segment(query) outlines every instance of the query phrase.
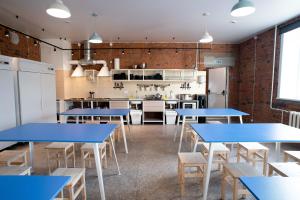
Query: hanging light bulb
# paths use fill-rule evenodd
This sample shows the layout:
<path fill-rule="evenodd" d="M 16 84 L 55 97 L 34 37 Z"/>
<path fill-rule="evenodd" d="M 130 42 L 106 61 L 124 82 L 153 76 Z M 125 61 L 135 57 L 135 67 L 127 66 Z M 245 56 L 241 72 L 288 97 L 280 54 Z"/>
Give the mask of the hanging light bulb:
<path fill-rule="evenodd" d="M 74 71 L 73 72 L 71 76 L 72 77 L 82 77 L 84 73 L 82 66 L 78 64 Z"/>
<path fill-rule="evenodd" d="M 201 43 L 209 43 L 213 41 L 213 37 L 206 31 L 202 37 L 199 41 Z"/>
<path fill-rule="evenodd" d="M 249 15 L 255 12 L 255 7 L 253 3 L 249 0 L 239 0 L 239 2 L 234 5 L 231 10 L 231 15 L 234 17 L 241 17 Z"/>
<path fill-rule="evenodd" d="M 90 37 L 88 41 L 91 43 L 102 43 L 103 41 L 99 34 L 97 32 L 93 32 L 93 33 Z M 92 13 L 92 17 L 94 17 L 96 21 L 96 18 L 98 15 L 96 13 Z M 96 27 L 95 25 L 94 27 Z"/>
<path fill-rule="evenodd" d="M 148 49 L 148 53 L 150 56 L 151 52 L 151 49 Z"/>
<path fill-rule="evenodd" d="M 71 14 L 69 8 L 63 4 L 62 0 L 56 0 L 46 11 L 48 15 L 58 18 L 67 18 L 71 17 Z"/>
<path fill-rule="evenodd" d="M 123 56 L 125 54 L 125 50 L 123 48 L 121 53 L 122 53 Z"/>

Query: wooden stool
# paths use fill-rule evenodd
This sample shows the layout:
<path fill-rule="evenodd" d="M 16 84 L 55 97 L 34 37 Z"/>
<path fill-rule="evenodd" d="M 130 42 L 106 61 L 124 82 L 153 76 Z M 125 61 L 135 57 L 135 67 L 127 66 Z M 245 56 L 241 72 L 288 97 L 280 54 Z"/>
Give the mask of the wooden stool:
<path fill-rule="evenodd" d="M 184 188 L 185 178 L 198 177 L 204 181 L 204 177 L 205 169 L 207 165 L 207 161 L 206 160 L 201 153 L 185 152 L 183 153 L 178 153 L 178 176 L 179 180 L 180 188 L 181 195 L 184 195 Z M 197 169 L 194 173 L 185 171 L 186 168 L 195 168 Z"/>
<path fill-rule="evenodd" d="M 73 167 L 75 167 L 75 150 L 74 143 L 56 142 L 54 142 L 45 147 L 45 148 L 47 151 L 48 166 L 49 170 L 49 174 L 50 174 L 52 170 L 51 167 L 51 161 L 55 161 L 56 163 L 56 167 L 54 168 L 63 167 L 68 168 L 68 161 L 70 158 L 73 162 Z M 61 161 L 63 161 L 64 165 L 65 166 L 61 166 Z"/>
<path fill-rule="evenodd" d="M 273 163 L 269 163 L 269 176 L 272 176 L 275 171 L 278 175 L 285 177 L 289 177 L 300 176 L 300 165 L 298 163 L 294 162 L 275 162 Z"/>
<path fill-rule="evenodd" d="M 227 163 L 229 160 L 230 152 L 229 148 L 225 147 L 227 146 L 221 143 L 215 143 L 214 146 L 214 156 L 213 163 L 217 163 L 218 165 L 219 170 L 221 170 L 221 167 L 223 163 Z M 208 159 L 209 145 L 209 143 L 202 143 L 204 142 L 200 143 L 202 152 L 204 156 Z"/>
<path fill-rule="evenodd" d="M 221 185 L 221 199 L 224 200 L 226 199 L 225 192 L 226 183 L 228 183 L 232 188 L 233 196 L 232 200 L 237 200 L 239 194 L 245 195 L 248 194 L 248 190 L 243 188 L 238 189 L 238 184 L 240 176 L 259 176 L 261 175 L 254 167 L 247 163 L 227 163 L 223 165 L 223 173 Z"/>
<path fill-rule="evenodd" d="M 119 142 L 121 138 L 122 134 L 121 133 L 121 125 L 122 125 L 120 121 L 108 121 L 107 124 L 116 124 L 117 126 L 113 135 L 114 136 L 114 140 L 118 141 Z M 110 149 L 111 151 L 111 146 Z"/>
<path fill-rule="evenodd" d="M 81 192 L 82 194 L 82 199 L 85 200 L 86 200 L 86 193 L 85 174 L 85 168 L 58 168 L 50 175 L 55 176 L 71 176 L 71 179 L 64 188 L 67 190 L 68 190 L 69 196 L 68 200 L 74 200 L 78 197 Z"/>
<path fill-rule="evenodd" d="M 284 151 L 284 162 L 286 162 L 290 159 L 288 158 L 292 159 L 297 162 L 300 162 L 300 151 Z"/>
<path fill-rule="evenodd" d="M 89 166 L 90 168 L 92 167 L 92 163 L 95 159 L 94 158 L 94 153 L 93 144 L 91 143 L 85 143 L 81 148 L 81 155 L 82 167 L 84 168 L 86 167 L 86 163 L 87 161 L 89 162 Z M 106 149 L 106 142 L 104 142 L 99 144 L 99 152 L 101 160 L 102 162 L 104 159 L 104 168 L 107 168 L 107 164 Z"/>
<path fill-rule="evenodd" d="M 27 158 L 26 151 L 24 150 L 6 150 L 2 152 L 0 152 L 0 166 L 27 166 Z"/>
<path fill-rule="evenodd" d="M 237 162 L 241 162 L 240 161 L 241 156 L 243 158 L 248 162 L 252 162 L 253 166 L 257 165 L 256 164 L 256 162 L 261 161 L 263 162 L 263 174 L 266 175 L 267 166 L 268 160 L 268 155 L 269 149 L 259 143 L 255 142 L 245 142 L 241 143 L 238 143 L 237 156 Z"/>
<path fill-rule="evenodd" d="M 0 175 L 31 175 L 31 167 L 23 166 L 19 167 L 21 166 L 2 166 L 4 167 L 0 167 Z"/>

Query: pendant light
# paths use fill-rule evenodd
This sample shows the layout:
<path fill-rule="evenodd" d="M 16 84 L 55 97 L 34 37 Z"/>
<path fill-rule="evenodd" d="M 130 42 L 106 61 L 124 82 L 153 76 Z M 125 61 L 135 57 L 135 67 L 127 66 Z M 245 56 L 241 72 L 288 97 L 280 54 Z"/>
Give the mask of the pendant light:
<path fill-rule="evenodd" d="M 88 41 L 91 43 L 102 43 L 103 41 L 101 37 L 100 37 L 98 33 L 94 32 L 93 33 L 90 37 Z M 96 17 L 99 16 L 95 13 L 91 13 L 93 14 L 91 16 L 95 18 L 95 22 L 96 21 Z M 96 22 L 93 27 L 95 27 L 97 26 L 95 26 Z"/>
<path fill-rule="evenodd" d="M 209 43 L 213 41 L 213 37 L 208 33 L 207 28 L 207 23 L 205 26 L 205 32 L 201 39 L 198 41 L 201 43 Z M 204 13 L 201 15 L 205 17 L 210 15 L 210 13 Z"/>
<path fill-rule="evenodd" d="M 97 75 L 99 77 L 105 77 L 110 76 L 110 73 L 108 68 L 106 65 L 102 67 Z"/>
<path fill-rule="evenodd" d="M 46 11 L 48 15 L 58 18 L 67 18 L 71 17 L 71 14 L 69 8 L 63 4 L 62 0 L 56 0 Z"/>
<path fill-rule="evenodd" d="M 84 73 L 84 71 L 81 65 L 79 63 L 73 72 L 71 76 L 72 77 L 82 77 Z"/>
<path fill-rule="evenodd" d="M 253 3 L 249 0 L 239 0 L 239 2 L 234 5 L 231 10 L 231 15 L 234 17 L 241 17 L 249 15 L 255 12 L 255 7 Z"/>

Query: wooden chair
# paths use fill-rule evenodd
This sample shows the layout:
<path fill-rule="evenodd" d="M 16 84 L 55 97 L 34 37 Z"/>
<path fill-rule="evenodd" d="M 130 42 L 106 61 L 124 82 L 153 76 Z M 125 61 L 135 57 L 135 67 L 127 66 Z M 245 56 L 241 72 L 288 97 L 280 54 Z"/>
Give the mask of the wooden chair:
<path fill-rule="evenodd" d="M 289 159 L 291 159 L 297 162 L 300 162 L 300 151 L 284 151 L 284 162 L 288 162 Z"/>
<path fill-rule="evenodd" d="M 89 143 L 85 143 L 81 148 L 81 155 L 82 167 L 85 168 L 86 168 L 86 162 L 88 162 L 90 169 L 92 166 L 92 162 L 94 162 L 94 155 L 93 144 Z M 103 164 L 104 168 L 107 168 L 107 164 L 106 149 L 106 142 L 104 142 L 99 144 L 99 152 L 101 160 L 102 161 L 104 160 Z"/>
<path fill-rule="evenodd" d="M 255 167 L 256 163 L 257 162 L 263 162 L 263 174 L 266 175 L 267 165 L 268 161 L 268 157 L 269 149 L 259 143 L 255 142 L 244 142 L 242 143 L 238 143 L 237 156 L 237 162 L 240 162 L 240 158 L 242 157 L 244 159 L 248 162 L 251 162 Z"/>
<path fill-rule="evenodd" d="M 0 166 L 27 166 L 27 152 L 24 150 L 7 150 L 0 152 Z"/>
<path fill-rule="evenodd" d="M 81 192 L 82 199 L 81 197 L 82 200 L 86 200 L 86 193 L 85 174 L 85 168 L 58 168 L 50 175 L 55 176 L 71 176 L 71 179 L 64 188 L 65 189 L 67 190 L 69 194 L 68 198 L 63 197 L 63 192 L 61 192 L 61 198 L 65 199 L 74 200 L 78 197 Z"/>
<path fill-rule="evenodd" d="M 0 167 L 0 175 L 31 175 L 31 167 L 25 166 L 4 166 Z"/>
<path fill-rule="evenodd" d="M 186 152 L 182 152 L 184 153 L 178 153 L 178 176 L 180 188 L 181 195 L 184 195 L 185 187 L 184 188 L 185 178 L 190 178 L 194 177 L 202 179 L 203 182 L 204 180 L 204 176 L 205 170 L 207 166 L 207 162 L 203 155 L 200 153 Z M 191 172 L 192 168 L 196 168 L 196 171 Z M 186 169 L 190 169 L 190 172 L 187 172 Z"/>
<path fill-rule="evenodd" d="M 279 175 L 285 177 L 289 177 L 300 176 L 300 166 L 298 163 L 294 162 L 271 162 L 273 163 L 268 163 L 269 167 L 269 170 L 268 175 L 271 176 L 276 172 Z"/>
<path fill-rule="evenodd" d="M 248 194 L 248 190 L 243 188 L 241 185 L 239 188 L 239 178 L 242 176 L 259 176 L 261 175 L 254 167 L 247 163 L 227 163 L 223 165 L 223 173 L 221 185 L 221 199 L 224 200 L 226 199 L 226 194 L 225 190 L 226 186 L 226 183 L 230 185 L 232 187 L 232 191 L 233 195 L 232 198 L 233 200 L 237 200 L 239 195 L 244 195 L 244 196 Z"/>
<path fill-rule="evenodd" d="M 47 155 L 49 174 L 50 174 L 52 170 L 51 165 L 51 161 L 55 162 L 56 164 L 55 168 L 62 167 L 68 168 L 68 160 L 72 160 L 72 166 L 75 167 L 75 148 L 74 143 L 56 142 L 54 142 L 45 147 L 45 148 L 47 151 Z M 64 165 L 60 165 L 63 163 L 64 163 Z"/>
<path fill-rule="evenodd" d="M 221 143 L 217 143 L 215 144 L 214 145 L 214 154 L 213 163 L 218 164 L 219 171 L 220 170 L 222 169 L 222 164 L 229 162 L 230 152 L 229 148 L 225 147 L 227 146 Z M 201 146 L 201 151 L 205 157 L 207 159 L 208 159 L 209 145 L 209 143 L 202 143 L 204 142 L 198 144 L 202 145 Z"/>

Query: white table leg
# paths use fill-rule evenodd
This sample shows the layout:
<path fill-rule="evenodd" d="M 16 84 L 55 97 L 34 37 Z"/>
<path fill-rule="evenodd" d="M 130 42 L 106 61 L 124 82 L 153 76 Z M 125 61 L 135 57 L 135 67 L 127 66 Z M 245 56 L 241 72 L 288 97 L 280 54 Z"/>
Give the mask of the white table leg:
<path fill-rule="evenodd" d="M 203 200 L 207 200 L 208 190 L 210 178 L 211 171 L 213 158 L 214 144 L 215 143 L 210 143 L 209 145 L 208 162 L 205 176 L 205 180 L 204 180 L 205 182 L 203 188 L 204 186 L 203 191 Z"/>
<path fill-rule="evenodd" d="M 179 129 L 179 125 L 180 117 L 181 116 L 177 115 L 177 124 L 174 136 L 174 139 L 173 139 L 175 143 L 177 135 Z"/>
<path fill-rule="evenodd" d="M 29 142 L 29 147 L 30 161 L 30 165 L 32 168 L 33 171 L 34 157 L 34 143 L 33 142 Z"/>
<path fill-rule="evenodd" d="M 79 124 L 79 116 L 76 116 L 76 124 Z"/>
<path fill-rule="evenodd" d="M 228 116 L 227 117 L 228 124 L 232 123 L 231 122 L 231 118 L 232 117 Z"/>
<path fill-rule="evenodd" d="M 193 152 L 196 152 L 197 148 L 198 140 L 199 140 L 199 136 L 197 135 L 196 134 L 195 142 L 193 150 Z"/>
<path fill-rule="evenodd" d="M 97 172 L 98 180 L 99 184 L 100 194 L 102 200 L 105 200 L 105 195 L 103 179 L 102 172 L 102 168 L 101 161 L 99 153 L 98 143 L 94 143 L 93 145 L 95 161 Z"/>
<path fill-rule="evenodd" d="M 110 141 L 112 145 L 112 148 L 116 163 L 118 171 L 118 174 L 121 175 L 121 172 L 120 171 L 118 162 L 115 150 L 114 141 L 113 143 L 112 135 L 110 135 Z"/>
<path fill-rule="evenodd" d="M 123 116 L 120 116 L 121 126 L 123 137 L 125 149 L 126 153 L 128 153 L 127 143 L 125 130 L 124 125 L 124 123 Z"/>
<path fill-rule="evenodd" d="M 243 124 L 243 121 L 242 116 L 239 116 L 240 124 Z"/>
<path fill-rule="evenodd" d="M 129 113 L 126 117 L 128 129 L 129 133 L 130 131 L 130 120 Z"/>
<path fill-rule="evenodd" d="M 276 142 L 275 145 L 276 159 L 276 161 L 280 161 L 280 155 L 281 143 L 280 142 Z"/>
<path fill-rule="evenodd" d="M 185 116 L 183 116 L 182 125 L 180 137 L 179 145 L 178 152 L 182 151 L 181 150 L 182 141 L 184 129 L 185 121 Z"/>

